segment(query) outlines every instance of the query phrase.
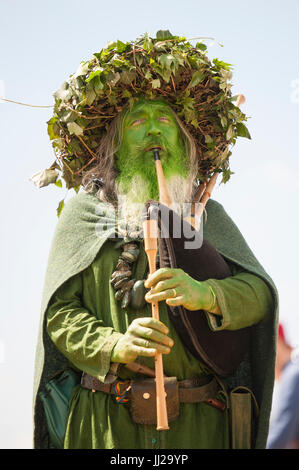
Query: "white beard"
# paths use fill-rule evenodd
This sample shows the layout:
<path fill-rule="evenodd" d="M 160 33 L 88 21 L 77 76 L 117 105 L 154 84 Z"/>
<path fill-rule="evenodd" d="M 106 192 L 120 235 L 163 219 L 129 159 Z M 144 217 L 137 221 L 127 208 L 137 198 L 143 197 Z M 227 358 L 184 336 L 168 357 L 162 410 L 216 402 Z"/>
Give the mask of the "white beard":
<path fill-rule="evenodd" d="M 119 213 L 118 211 L 119 220 L 123 226 L 127 227 L 129 231 L 139 230 L 142 225 L 144 206 L 145 202 L 149 199 L 149 186 L 147 181 L 140 175 L 137 175 L 131 179 L 131 189 L 126 193 L 124 193 L 121 182 L 116 184 L 116 192 L 118 197 Z M 166 181 L 166 184 L 170 199 L 173 202 L 171 208 L 178 213 L 183 214 L 188 210 L 188 206 L 191 201 L 192 185 L 190 177 L 183 177 L 179 175 L 169 177 Z"/>

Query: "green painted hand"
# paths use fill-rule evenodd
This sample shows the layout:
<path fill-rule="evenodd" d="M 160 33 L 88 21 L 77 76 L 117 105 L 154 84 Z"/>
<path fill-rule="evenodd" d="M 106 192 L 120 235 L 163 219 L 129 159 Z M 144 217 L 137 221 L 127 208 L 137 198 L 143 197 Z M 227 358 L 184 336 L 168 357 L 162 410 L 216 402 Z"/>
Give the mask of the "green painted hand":
<path fill-rule="evenodd" d="M 203 282 L 197 281 L 191 277 L 181 269 L 161 268 L 147 278 L 144 284 L 146 288 L 153 288 L 145 296 L 145 300 L 148 302 L 158 302 L 164 300 L 170 306 L 183 306 L 187 309 L 192 311 L 197 310 L 204 310 L 221 315 L 221 313 L 215 296 L 207 283 Z"/>
<path fill-rule="evenodd" d="M 111 362 L 131 363 L 139 356 L 144 356 L 149 357 L 153 356 L 158 352 L 166 354 L 169 354 L 174 343 L 172 339 L 167 336 L 169 330 L 163 323 L 151 317 L 147 317 L 143 318 L 138 318 L 133 321 L 124 335 L 116 344 L 112 352 L 111 358 Z"/>

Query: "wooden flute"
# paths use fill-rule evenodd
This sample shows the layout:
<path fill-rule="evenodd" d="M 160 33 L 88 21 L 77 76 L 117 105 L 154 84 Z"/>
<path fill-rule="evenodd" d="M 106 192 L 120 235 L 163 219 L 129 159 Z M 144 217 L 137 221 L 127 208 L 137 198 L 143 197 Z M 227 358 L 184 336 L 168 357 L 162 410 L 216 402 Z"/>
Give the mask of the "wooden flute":
<path fill-rule="evenodd" d="M 157 427 L 156 429 L 160 431 L 169 429 L 166 402 L 166 395 L 164 381 L 163 363 L 162 358 L 162 353 L 157 352 L 155 356 L 155 368 L 156 390 L 157 423 Z M 143 222 L 144 244 L 149 264 L 149 270 L 150 274 L 154 273 L 156 270 L 157 242 L 158 236 L 158 229 L 157 220 L 154 218 L 149 218 Z M 160 202 L 170 205 L 170 201 L 165 182 L 158 149 L 154 149 L 154 155 L 157 173 L 159 192 L 159 198 Z M 152 317 L 159 320 L 159 309 L 158 302 L 152 302 Z"/>

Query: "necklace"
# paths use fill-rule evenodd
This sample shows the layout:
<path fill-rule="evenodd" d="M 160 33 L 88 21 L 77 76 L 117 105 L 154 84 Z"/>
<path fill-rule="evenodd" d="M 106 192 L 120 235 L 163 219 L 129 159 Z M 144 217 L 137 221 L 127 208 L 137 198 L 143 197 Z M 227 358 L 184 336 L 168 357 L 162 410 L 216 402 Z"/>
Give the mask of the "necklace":
<path fill-rule="evenodd" d="M 132 279 L 133 264 L 137 261 L 140 251 L 138 244 L 138 242 L 133 241 L 129 241 L 122 246 L 122 252 L 118 259 L 118 261 L 115 270 L 111 275 L 110 282 L 115 291 L 115 299 L 121 303 L 121 308 L 125 309 L 130 305 L 135 310 L 143 308 L 146 303 L 144 296 L 148 290 L 144 286 L 144 279 L 140 280 Z"/>

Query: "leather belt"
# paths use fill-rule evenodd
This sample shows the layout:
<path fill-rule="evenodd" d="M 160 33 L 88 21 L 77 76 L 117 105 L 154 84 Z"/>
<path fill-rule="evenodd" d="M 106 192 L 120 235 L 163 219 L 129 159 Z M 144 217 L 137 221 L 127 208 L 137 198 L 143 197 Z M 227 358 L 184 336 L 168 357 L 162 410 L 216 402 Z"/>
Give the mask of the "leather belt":
<path fill-rule="evenodd" d="M 222 410 L 226 409 L 226 404 L 221 401 L 214 399 L 219 389 L 219 385 L 214 376 L 201 376 L 196 378 L 178 381 L 178 389 L 179 401 L 182 403 L 190 403 L 205 402 Z M 98 391 L 113 395 L 122 394 L 128 392 L 127 396 L 130 400 L 130 391 L 132 380 L 117 380 L 112 383 L 106 384 L 86 373 L 82 373 L 81 386 L 94 391 Z M 147 392 L 146 387 L 144 391 L 145 395 Z"/>

